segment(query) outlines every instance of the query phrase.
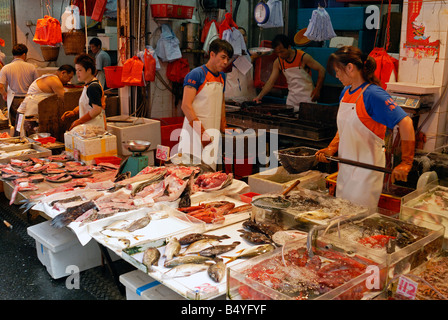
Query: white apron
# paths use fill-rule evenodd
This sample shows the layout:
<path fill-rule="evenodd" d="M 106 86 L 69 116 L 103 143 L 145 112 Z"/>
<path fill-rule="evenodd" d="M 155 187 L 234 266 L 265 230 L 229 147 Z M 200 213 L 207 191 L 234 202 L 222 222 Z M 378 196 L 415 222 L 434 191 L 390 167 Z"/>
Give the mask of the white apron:
<path fill-rule="evenodd" d="M 370 85 L 366 85 L 360 93 L 355 103 L 340 103 L 337 119 L 338 130 L 340 139 L 338 151 L 338 155 L 343 158 L 378 166 L 385 167 L 385 162 L 384 141 L 376 135 L 363 124 L 357 115 L 356 110 L 356 103 L 366 89 Z M 339 170 L 337 180 L 336 196 L 350 201 L 357 204 L 366 206 L 371 209 L 376 209 L 383 186 L 384 173 L 350 165 L 339 163 Z"/>
<path fill-rule="evenodd" d="M 223 84 L 219 82 L 207 82 L 201 90 L 196 96 L 192 104 L 193 109 L 205 130 L 212 129 L 217 129 L 215 130 L 210 130 L 206 133 L 210 136 L 213 136 L 214 141 L 202 149 L 201 139 L 200 135 L 191 127 L 186 117 L 185 117 L 178 147 L 178 152 L 192 155 L 198 159 L 216 169 L 216 165 L 217 161 L 219 144 L 221 135 L 220 130 L 223 95 Z"/>
<path fill-rule="evenodd" d="M 92 108 L 89 103 L 89 99 L 87 95 L 87 90 L 88 86 L 84 86 L 82 93 L 79 100 L 79 118 L 81 118 L 92 109 Z M 99 115 L 92 119 L 84 123 L 84 125 L 95 126 L 97 126 L 106 129 L 105 120 L 105 113 L 104 108 L 101 113 Z"/>
<path fill-rule="evenodd" d="M 314 85 L 311 76 L 304 68 L 300 67 L 293 67 L 283 70 L 288 86 L 288 97 L 287 95 L 286 105 L 294 106 L 294 111 L 297 112 L 300 106 L 300 102 L 311 102 L 311 94 L 314 88 Z"/>

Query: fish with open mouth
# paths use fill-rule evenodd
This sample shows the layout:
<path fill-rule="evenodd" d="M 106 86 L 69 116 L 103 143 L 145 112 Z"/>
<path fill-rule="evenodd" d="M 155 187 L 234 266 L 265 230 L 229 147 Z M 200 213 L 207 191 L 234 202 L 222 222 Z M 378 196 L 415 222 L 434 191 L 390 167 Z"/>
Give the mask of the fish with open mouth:
<path fill-rule="evenodd" d="M 158 263 L 158 262 L 161 256 L 160 252 L 157 248 L 151 247 L 147 249 L 146 249 L 143 256 L 142 262 L 147 268 L 149 272 L 152 272 L 153 270 L 152 266 L 156 265 L 157 267 Z"/>
<path fill-rule="evenodd" d="M 223 259 L 219 259 L 215 262 L 217 263 L 212 264 L 208 267 L 207 272 L 211 279 L 218 283 L 220 283 L 224 277 L 225 275 L 226 270 L 226 266 L 223 261 Z"/>

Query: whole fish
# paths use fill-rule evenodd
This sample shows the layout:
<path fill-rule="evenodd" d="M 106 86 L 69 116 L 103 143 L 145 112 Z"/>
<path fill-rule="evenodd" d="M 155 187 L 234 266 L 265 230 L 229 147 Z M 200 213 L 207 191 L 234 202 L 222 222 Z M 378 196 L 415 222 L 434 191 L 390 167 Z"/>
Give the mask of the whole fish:
<path fill-rule="evenodd" d="M 166 260 L 164 264 L 164 267 L 168 268 L 172 268 L 183 264 L 201 264 L 211 260 L 213 260 L 208 257 L 201 256 L 197 255 L 193 255 L 189 256 L 181 256 L 174 258 L 170 260 Z"/>
<path fill-rule="evenodd" d="M 196 241 L 204 239 L 213 239 L 220 240 L 227 239 L 231 238 L 227 235 L 220 236 L 210 235 L 198 233 L 191 233 L 179 239 L 179 241 L 181 245 L 185 245 L 190 244 Z"/>
<path fill-rule="evenodd" d="M 130 244 L 130 240 L 129 239 L 121 238 L 106 237 L 104 240 L 104 242 L 108 245 L 118 249 L 121 250 L 128 248 Z"/>
<path fill-rule="evenodd" d="M 199 255 L 209 257 L 215 257 L 215 256 L 232 250 L 242 242 L 236 241 L 229 245 L 215 245 L 204 249 L 200 251 L 199 250 Z"/>
<path fill-rule="evenodd" d="M 138 239 L 145 236 L 143 235 L 135 235 L 130 232 L 127 230 L 123 229 L 109 228 L 110 229 L 105 229 L 99 232 L 102 234 L 106 236 L 106 237 L 117 238 L 121 238 L 130 239 L 132 238 L 136 240 L 140 240 Z"/>
<path fill-rule="evenodd" d="M 182 277 L 189 276 L 196 273 L 207 270 L 209 268 L 210 264 L 211 263 L 202 263 L 198 264 L 194 263 L 187 263 L 189 264 L 184 264 L 173 267 L 172 269 L 166 272 L 161 276 L 164 278 L 169 278 Z"/>
<path fill-rule="evenodd" d="M 152 266 L 155 265 L 157 266 L 161 255 L 158 249 L 156 248 L 151 247 L 147 249 L 146 249 L 143 256 L 142 263 L 147 267 L 149 272 L 153 271 Z"/>
<path fill-rule="evenodd" d="M 52 219 L 51 224 L 53 227 L 57 228 L 61 228 L 68 225 L 69 224 L 73 221 L 74 221 L 80 216 L 87 211 L 93 208 L 94 208 L 98 209 L 94 201 L 88 201 L 78 206 L 69 208 L 64 212 L 59 214 Z"/>
<path fill-rule="evenodd" d="M 267 222 L 257 222 L 250 220 L 248 220 L 243 223 L 243 227 L 249 231 L 262 233 L 269 237 L 271 237 L 274 233 L 279 231 L 283 231 L 283 228 L 276 224 Z"/>
<path fill-rule="evenodd" d="M 212 279 L 219 284 L 224 277 L 226 269 L 226 265 L 224 264 L 222 259 L 220 259 L 214 264 L 212 264 L 208 267 L 207 272 L 211 279 Z"/>
<path fill-rule="evenodd" d="M 181 247 L 181 246 L 177 238 L 175 237 L 171 237 L 173 238 L 170 238 L 168 243 L 166 246 L 164 256 L 165 256 L 167 260 L 171 260 L 171 259 L 179 254 Z"/>
<path fill-rule="evenodd" d="M 265 234 L 258 232 L 254 232 L 243 230 L 237 230 L 242 233 L 240 236 L 250 242 L 256 244 L 263 244 L 272 243 L 272 240 L 265 235 Z"/>
<path fill-rule="evenodd" d="M 141 229 L 145 227 L 150 223 L 151 219 L 148 215 L 136 220 L 125 227 L 125 230 L 132 232 L 136 230 Z"/>
<path fill-rule="evenodd" d="M 245 249 L 239 252 L 240 253 L 236 256 L 231 257 L 227 256 L 222 256 L 222 257 L 230 259 L 230 260 L 226 262 L 226 264 L 231 262 L 237 259 L 254 257 L 265 253 L 273 251 L 275 248 L 272 244 L 263 244 L 261 245 L 260 245 Z"/>
<path fill-rule="evenodd" d="M 219 240 L 213 239 L 201 239 L 203 240 L 199 240 L 189 245 L 182 254 L 183 255 L 185 255 L 193 253 L 197 253 L 206 248 L 212 246 L 219 244 Z"/>

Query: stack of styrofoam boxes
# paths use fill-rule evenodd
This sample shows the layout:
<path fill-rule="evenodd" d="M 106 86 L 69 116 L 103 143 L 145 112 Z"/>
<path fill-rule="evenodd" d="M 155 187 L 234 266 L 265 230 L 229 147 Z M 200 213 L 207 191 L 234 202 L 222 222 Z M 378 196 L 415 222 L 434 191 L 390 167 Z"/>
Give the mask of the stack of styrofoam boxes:
<path fill-rule="evenodd" d="M 28 234 L 35 239 L 38 259 L 46 268 L 51 277 L 56 279 L 68 276 L 73 272 L 80 272 L 95 267 L 100 266 L 102 262 L 100 249 L 97 242 L 92 240 L 84 246 L 82 246 L 75 234 L 67 228 L 55 228 L 50 225 L 50 220 L 27 228 Z"/>
<path fill-rule="evenodd" d="M 122 157 L 131 155 L 132 153 L 124 147 L 124 142 L 131 140 L 142 140 L 151 142 L 150 148 L 142 154 L 148 156 L 148 165 L 154 165 L 154 152 L 157 148 L 157 145 L 161 145 L 161 134 L 160 121 L 152 119 L 123 116 L 107 117 L 107 130 L 117 137 L 117 149 L 118 155 Z M 129 122 L 119 122 L 127 119 Z"/>
<path fill-rule="evenodd" d="M 120 275 L 119 279 L 121 283 L 125 286 L 126 290 L 126 299 L 129 300 L 184 300 L 185 298 L 180 295 L 154 279 L 140 270 L 135 270 L 124 274 Z"/>

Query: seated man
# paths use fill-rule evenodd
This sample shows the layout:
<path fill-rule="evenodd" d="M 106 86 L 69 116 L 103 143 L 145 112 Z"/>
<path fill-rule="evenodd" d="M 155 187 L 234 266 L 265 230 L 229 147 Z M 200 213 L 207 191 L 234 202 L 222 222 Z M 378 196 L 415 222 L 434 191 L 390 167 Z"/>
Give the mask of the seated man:
<path fill-rule="evenodd" d="M 19 135 L 19 134 L 27 136 L 37 132 L 38 126 L 38 106 L 39 102 L 55 93 L 63 102 L 65 90 L 63 86 L 71 80 L 75 73 L 75 68 L 70 65 L 62 65 L 56 72 L 55 74 L 47 74 L 43 75 L 34 81 L 30 86 L 24 100 L 20 105 L 18 109 L 18 114 L 16 122 L 14 137 Z"/>

